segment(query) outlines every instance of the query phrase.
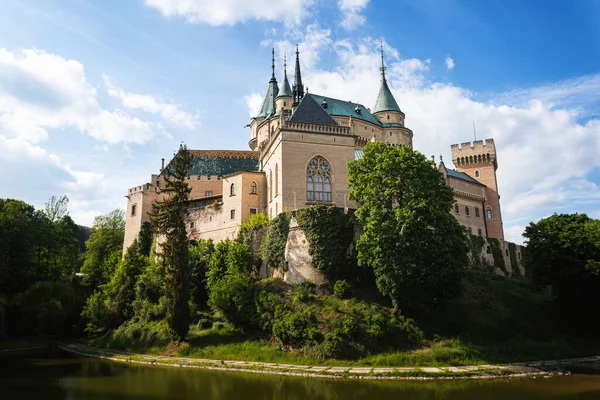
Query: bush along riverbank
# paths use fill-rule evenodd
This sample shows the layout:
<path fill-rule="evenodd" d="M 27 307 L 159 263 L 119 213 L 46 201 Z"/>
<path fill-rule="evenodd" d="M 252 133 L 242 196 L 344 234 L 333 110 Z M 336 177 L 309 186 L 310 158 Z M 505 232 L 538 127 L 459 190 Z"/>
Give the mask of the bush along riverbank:
<path fill-rule="evenodd" d="M 99 337 L 83 340 L 84 344 L 100 348 L 163 356 L 328 366 L 395 367 L 442 367 L 483 365 L 585 356 L 600 353 L 600 345 L 593 339 L 567 329 L 557 321 L 547 303 L 551 296 L 547 290 L 535 291 L 522 279 L 496 277 L 472 270 L 463 277 L 461 295 L 447 303 L 446 307 L 421 314 L 415 313 L 415 320 L 394 317 L 392 310 L 374 290 L 365 289 L 354 293 L 352 298 L 342 299 L 333 295 L 315 294 L 315 289 L 309 285 L 290 286 L 273 279 L 258 282 L 263 297 L 270 296 L 277 299 L 278 312 L 262 313 L 266 328 L 251 330 L 238 328 L 211 313 L 202 313 L 197 323 L 191 326 L 185 342 L 173 343 L 164 322 L 131 321 Z"/>

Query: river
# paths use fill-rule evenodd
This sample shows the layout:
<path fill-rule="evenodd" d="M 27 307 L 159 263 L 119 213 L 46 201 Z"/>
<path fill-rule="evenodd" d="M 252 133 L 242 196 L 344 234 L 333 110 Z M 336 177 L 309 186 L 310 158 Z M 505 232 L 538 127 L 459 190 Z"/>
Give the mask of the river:
<path fill-rule="evenodd" d="M 131 400 L 151 399 L 193 400 L 280 400 L 354 399 L 383 400 L 393 399 L 412 400 L 442 399 L 446 400 L 505 399 L 518 400 L 555 399 L 600 399 L 600 376 L 586 375 L 558 376 L 547 378 L 528 378 L 483 380 L 423 381 L 365 381 L 322 379 L 265 375 L 177 368 L 132 365 L 91 358 L 78 357 L 58 350 L 51 349 L 0 354 L 0 398 L 26 400 Z"/>

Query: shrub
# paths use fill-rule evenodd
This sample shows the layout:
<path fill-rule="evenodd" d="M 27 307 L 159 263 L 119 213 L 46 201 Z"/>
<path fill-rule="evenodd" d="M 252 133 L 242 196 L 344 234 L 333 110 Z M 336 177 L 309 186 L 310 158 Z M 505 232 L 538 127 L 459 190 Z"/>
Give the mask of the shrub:
<path fill-rule="evenodd" d="M 197 330 L 203 330 L 210 329 L 213 325 L 212 321 L 211 321 L 207 319 L 200 319 L 196 325 Z"/>
<path fill-rule="evenodd" d="M 295 301 L 301 302 L 305 302 L 309 300 L 311 293 L 315 286 L 315 284 L 308 282 L 304 282 L 293 285 L 294 291 L 294 297 Z"/>
<path fill-rule="evenodd" d="M 349 283 L 345 280 L 339 280 L 335 282 L 334 287 L 334 295 L 337 297 L 341 299 L 345 298 L 350 297 L 350 292 L 351 288 Z"/>
<path fill-rule="evenodd" d="M 312 311 L 304 309 L 304 310 L 289 309 L 284 306 L 279 306 L 276 311 L 275 316 L 275 321 L 273 324 L 273 337 L 283 344 L 300 345 L 314 344 L 322 340 L 322 334 L 318 328 L 316 315 Z"/>

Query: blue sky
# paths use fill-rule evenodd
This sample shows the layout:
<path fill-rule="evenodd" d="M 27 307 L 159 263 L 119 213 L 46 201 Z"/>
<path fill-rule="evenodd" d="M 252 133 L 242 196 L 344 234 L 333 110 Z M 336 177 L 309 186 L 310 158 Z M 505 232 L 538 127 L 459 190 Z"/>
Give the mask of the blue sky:
<path fill-rule="evenodd" d="M 0 197 L 20 198 L 40 208 L 51 195 L 67 194 L 71 201 L 71 214 L 78 223 L 90 225 L 95 216 L 124 205 L 127 188 L 147 182 L 151 173 L 157 173 L 162 156 L 168 159 L 182 141 L 194 149 L 246 149 L 250 131 L 244 127 L 260 103 L 270 76 L 270 48 L 276 47 L 277 78 L 281 81 L 283 52 L 292 55 L 295 43 L 300 45 L 304 82 L 310 91 L 372 106 L 379 86 L 378 47 L 383 40 L 390 85 L 414 135 L 414 147 L 428 155 L 442 155 L 450 165 L 449 144 L 472 140 L 474 120 L 479 138 L 493 137 L 499 150 L 498 177 L 507 238 L 518 241 L 525 225 L 555 212 L 585 212 L 600 218 L 600 66 L 600 1 L 570 1 L 362 0 L 278 0 L 127 0 L 0 0 L 0 159 L 4 173 L 0 175 Z"/>

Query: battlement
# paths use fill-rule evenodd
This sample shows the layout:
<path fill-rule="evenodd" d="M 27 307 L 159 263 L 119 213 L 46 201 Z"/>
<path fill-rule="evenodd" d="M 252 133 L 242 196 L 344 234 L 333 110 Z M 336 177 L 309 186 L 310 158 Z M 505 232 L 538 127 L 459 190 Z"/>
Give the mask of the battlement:
<path fill-rule="evenodd" d="M 492 163 L 496 169 L 497 167 L 497 162 L 495 144 L 493 139 L 488 139 L 484 140 L 480 140 L 472 142 L 467 142 L 459 144 L 451 144 L 451 150 L 452 160 L 455 166 L 465 166 L 486 163 Z"/>
<path fill-rule="evenodd" d="M 479 140 L 472 142 L 465 142 L 460 144 L 452 144 L 451 149 L 453 156 L 456 152 L 457 154 L 472 155 L 478 152 L 478 154 L 483 152 L 488 153 L 495 153 L 496 150 L 494 140 L 490 138 L 491 139 Z"/>
<path fill-rule="evenodd" d="M 128 194 L 131 194 L 139 192 L 143 192 L 149 190 L 150 188 L 154 188 L 154 185 L 153 185 L 149 183 L 145 183 L 145 184 L 133 187 L 128 190 Z"/>

